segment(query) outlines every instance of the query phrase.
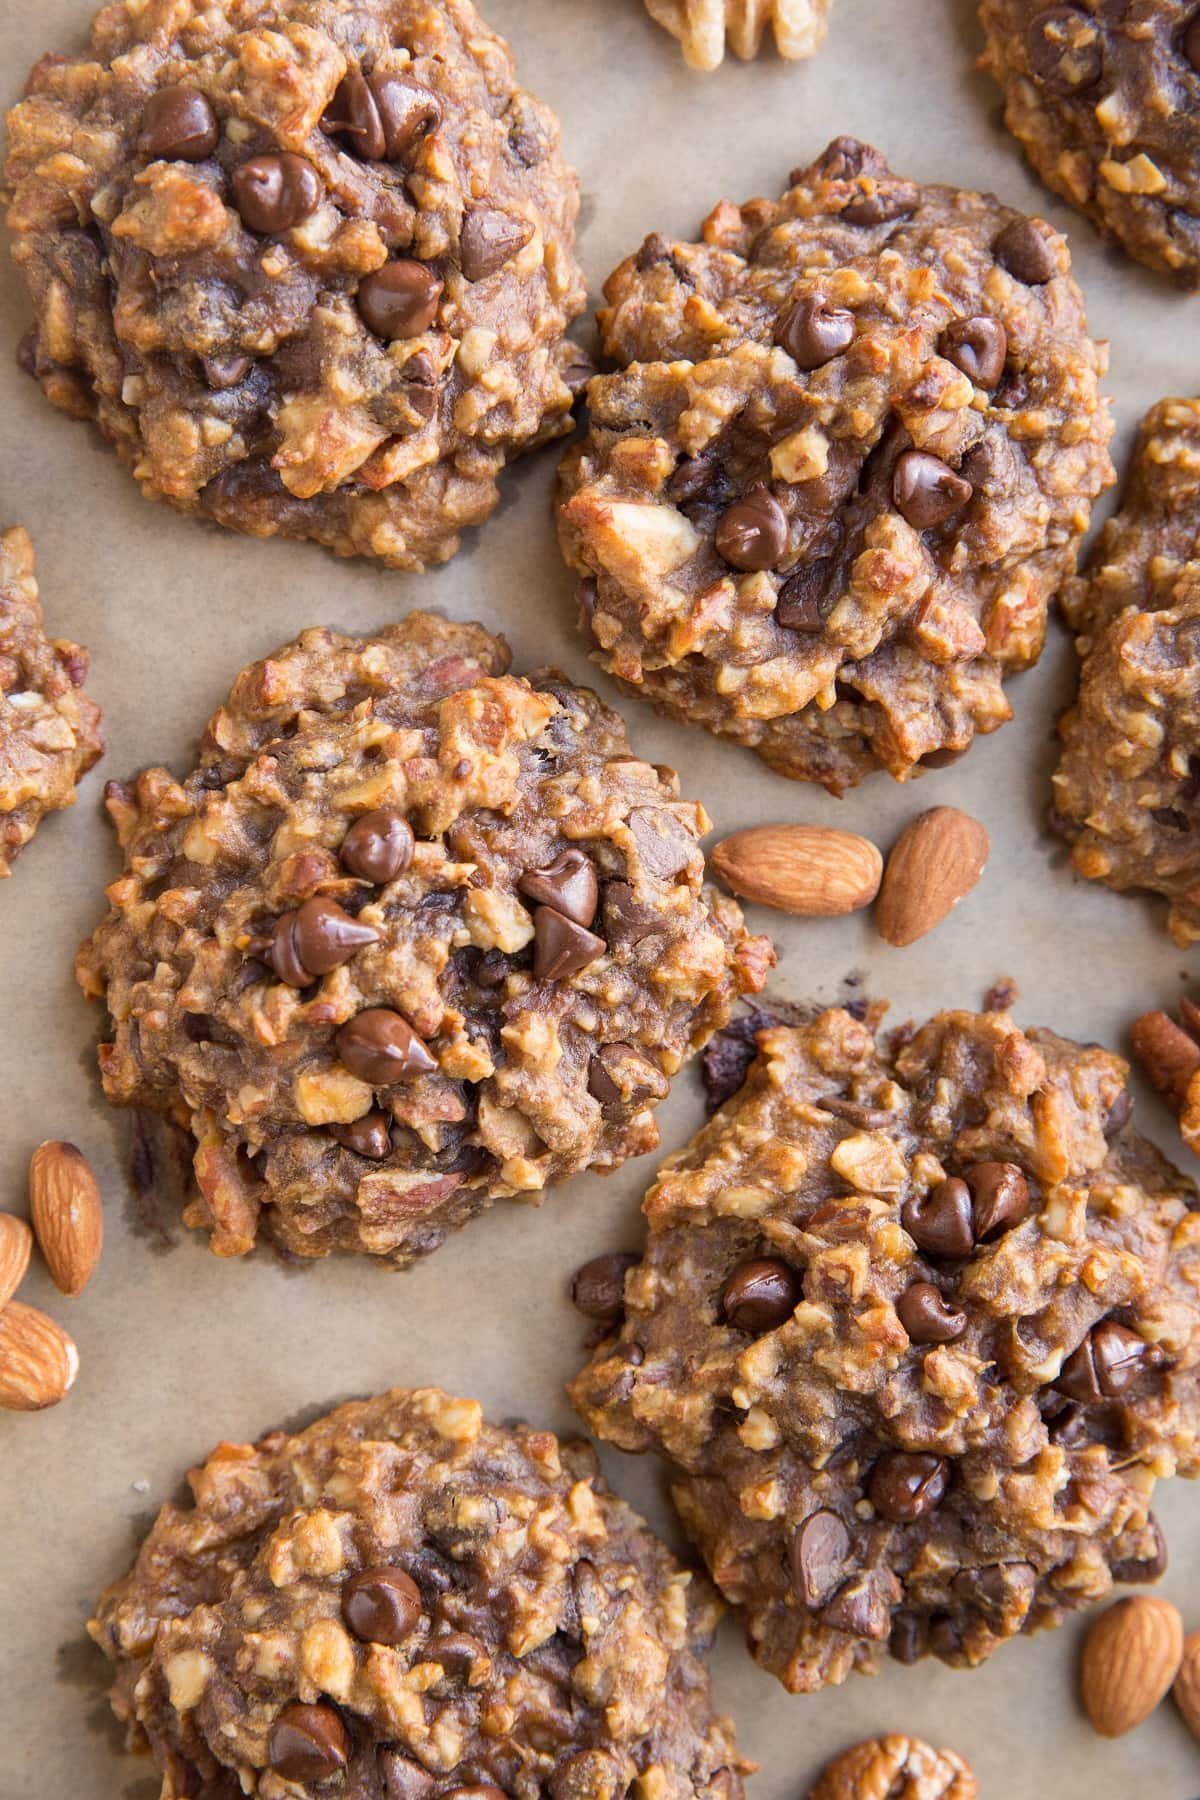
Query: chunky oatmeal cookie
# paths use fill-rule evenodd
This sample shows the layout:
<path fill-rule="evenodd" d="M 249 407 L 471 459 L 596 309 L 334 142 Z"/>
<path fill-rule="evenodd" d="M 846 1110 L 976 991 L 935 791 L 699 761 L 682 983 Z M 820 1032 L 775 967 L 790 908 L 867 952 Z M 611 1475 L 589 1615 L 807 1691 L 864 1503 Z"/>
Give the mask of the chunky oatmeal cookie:
<path fill-rule="evenodd" d="M 223 1443 L 189 1477 L 191 1506 L 164 1505 L 129 1574 L 104 1594 L 90 1632 L 118 1668 L 112 1701 L 134 1748 L 150 1748 L 162 1773 L 162 1800 L 231 1800 L 251 1791 L 262 1800 L 537 1800 L 607 1800 L 631 1790 L 669 1800 L 740 1800 L 743 1770 L 729 1722 L 713 1715 L 704 1662 L 720 1607 L 707 1583 L 682 1568 L 639 1518 L 603 1485 L 591 1448 L 522 1426 L 508 1431 L 483 1424 L 479 1404 L 424 1388 L 343 1406 L 294 1437 L 277 1430 L 254 1445 Z"/>
<path fill-rule="evenodd" d="M 508 49 L 466 0 L 119 0 L 96 15 L 87 54 L 43 57 L 9 119 L 9 221 L 37 320 L 22 355 L 54 404 L 98 424 L 149 496 L 253 534 L 313 538 L 342 554 L 369 554 L 408 570 L 445 560 L 497 503 L 496 477 L 510 458 L 566 430 L 579 356 L 563 339 L 586 294 L 572 251 L 578 184 L 558 156 L 558 124 L 546 108 L 519 88 Z"/>
<path fill-rule="evenodd" d="M 1017 1026 L 1005 1013 L 948 1012 L 884 1039 L 876 1007 L 864 1022 L 833 1009 L 807 1027 L 765 1029 L 745 1088 L 661 1171 L 644 1204 L 649 1230 L 643 1261 L 624 1278 L 624 1316 L 574 1383 L 573 1397 L 592 1430 L 628 1451 L 661 1450 L 679 1467 L 675 1501 L 719 1588 L 743 1612 L 753 1654 L 792 1691 L 809 1691 L 877 1667 L 883 1648 L 905 1663 L 930 1653 L 953 1665 L 976 1665 L 1012 1634 L 1051 1625 L 1121 1581 L 1155 1579 L 1166 1559 L 1150 1503 L 1157 1476 L 1200 1473 L 1200 1218 L 1194 1187 L 1129 1127 L 1125 1064 L 1111 1053 Z"/>
<path fill-rule="evenodd" d="M 87 651 L 72 642 L 47 639 L 38 593 L 33 546 L 27 532 L 19 527 L 0 532 L 0 879 L 8 877 L 19 854 L 47 814 L 75 805 L 77 780 L 98 761 L 103 751 L 99 708 L 82 689 L 90 666 Z"/>
<path fill-rule="evenodd" d="M 1153 407 L 1142 422 L 1120 511 L 1106 524 L 1083 575 L 1067 584 L 1062 595 L 1063 614 L 1076 635 L 1081 664 L 1078 700 L 1059 725 L 1064 747 L 1054 781 L 1053 828 L 1072 842 L 1071 861 L 1078 873 L 1118 889 L 1147 889 L 1168 899 L 1167 928 L 1181 948 L 1200 937 L 1200 400 L 1168 399 Z"/>
<path fill-rule="evenodd" d="M 738 905 L 704 884 L 704 808 L 680 799 L 675 772 L 636 760 L 620 719 L 554 671 L 509 676 L 507 646 L 486 631 L 419 613 L 371 638 L 313 630 L 243 672 L 204 735 L 199 767 L 181 783 L 160 767 L 108 788 L 108 805 L 126 856 L 126 872 L 108 890 L 113 910 L 79 954 L 80 983 L 107 1005 L 107 1040 L 99 1052 L 105 1091 L 114 1104 L 154 1108 L 192 1134 L 197 1194 L 186 1216 L 226 1256 L 246 1252 L 260 1232 L 303 1257 L 348 1248 L 406 1265 L 499 1195 L 530 1197 L 586 1167 L 608 1170 L 659 1142 L 652 1112 L 681 1063 L 724 1022 L 738 994 L 759 988 L 774 958 L 767 939 L 747 937 Z"/>
<path fill-rule="evenodd" d="M 693 67 L 710 72 L 722 63 L 727 41 L 734 54 L 746 60 L 757 56 L 768 24 L 772 27 L 778 54 L 789 59 L 804 59 L 815 53 L 825 39 L 830 0 L 645 0 L 650 16 L 680 40 L 686 61 Z"/>
<path fill-rule="evenodd" d="M 1005 119 L 1041 179 L 1137 260 L 1171 275 L 1186 287 L 1200 287 L 1200 12 L 1184 0 L 1076 0 L 1076 4 L 1045 6 L 1039 0 L 982 0 L 980 12 L 988 43 L 982 62 L 1004 89 Z"/>
<path fill-rule="evenodd" d="M 901 779 L 950 759 L 1011 717 L 1002 678 L 1037 660 L 1049 597 L 1072 570 L 1093 497 L 1111 482 L 1109 413 L 1098 388 L 1106 351 L 1090 340 L 1063 238 L 989 198 L 894 177 L 875 150 L 840 138 L 774 202 L 720 203 L 696 245 L 652 237 L 609 278 L 600 319 L 605 350 L 621 369 L 589 384 L 590 432 L 564 459 L 559 528 L 603 667 L 665 711 L 753 747 L 777 771 L 842 791 L 879 766 Z"/>

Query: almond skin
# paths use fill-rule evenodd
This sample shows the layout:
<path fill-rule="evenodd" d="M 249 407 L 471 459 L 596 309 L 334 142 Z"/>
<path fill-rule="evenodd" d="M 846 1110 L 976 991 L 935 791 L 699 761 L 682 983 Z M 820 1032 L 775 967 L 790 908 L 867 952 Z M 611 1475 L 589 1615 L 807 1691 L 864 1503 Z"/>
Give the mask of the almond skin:
<path fill-rule="evenodd" d="M 881 852 L 868 839 L 834 828 L 793 825 L 772 825 L 745 829 L 721 841 L 711 853 L 711 862 L 726 885 L 740 897 L 800 916 L 838 916 L 869 906 L 878 891 L 883 868 Z"/>
<path fill-rule="evenodd" d="M 987 863 L 990 847 L 989 833 L 981 823 L 955 807 L 937 807 L 920 815 L 905 828 L 891 851 L 883 877 L 875 918 L 880 935 L 893 946 L 906 946 L 927 934 L 976 886 Z"/>
<path fill-rule="evenodd" d="M 33 1244 L 33 1234 L 25 1221 L 11 1214 L 0 1213 L 0 1310 L 4 1307 L 16 1291 L 28 1268 Z"/>
<path fill-rule="evenodd" d="M 1178 1609 L 1165 1599 L 1140 1595 L 1122 1600 L 1102 1614 L 1091 1626 L 1084 1641 L 1080 1667 L 1080 1689 L 1083 1703 L 1095 1731 L 1105 1737 L 1120 1737 L 1148 1718 L 1171 1687 L 1180 1666 L 1183 1649 L 1183 1627 Z"/>
<path fill-rule="evenodd" d="M 1185 1638 L 1180 1666 L 1172 1690 L 1176 1706 L 1193 1736 L 1200 1742 L 1200 1632 L 1193 1632 Z"/>
<path fill-rule="evenodd" d="M 78 1372 L 79 1360 L 75 1342 L 46 1314 L 12 1299 L 0 1314 L 0 1409 L 35 1412 L 58 1403 L 72 1386 Z"/>
<path fill-rule="evenodd" d="M 100 1259 L 103 1240 L 103 1209 L 97 1182 L 88 1162 L 76 1145 L 51 1139 L 38 1147 L 31 1161 L 29 1177 L 31 1216 L 35 1234 L 56 1286 L 67 1297 L 79 1296 L 90 1280 Z"/>

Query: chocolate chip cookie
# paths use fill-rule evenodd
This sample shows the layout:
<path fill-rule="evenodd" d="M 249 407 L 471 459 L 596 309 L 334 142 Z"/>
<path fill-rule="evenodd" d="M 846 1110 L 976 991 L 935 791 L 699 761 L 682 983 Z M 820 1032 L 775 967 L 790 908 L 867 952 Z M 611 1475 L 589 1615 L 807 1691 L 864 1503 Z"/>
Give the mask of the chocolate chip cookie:
<path fill-rule="evenodd" d="M 18 855 L 48 813 L 75 805 L 77 780 L 98 761 L 103 751 L 99 708 L 82 689 L 90 667 L 86 649 L 65 640 L 51 640 L 46 636 L 36 579 L 34 550 L 28 532 L 19 527 L 0 532 L 0 878 L 8 878 Z"/>
<path fill-rule="evenodd" d="M 726 41 L 736 56 L 748 60 L 759 53 L 766 27 L 771 25 L 777 50 L 783 58 L 800 59 L 813 55 L 825 39 L 830 0 L 645 0 L 650 16 L 680 40 L 686 61 L 693 67 L 708 72 L 723 63 Z"/>
<path fill-rule="evenodd" d="M 834 1009 L 807 1026 L 767 1028 L 745 1086 L 684 1150 L 667 1159 L 643 1206 L 649 1226 L 643 1261 L 624 1278 L 624 1316 L 574 1383 L 573 1397 L 592 1430 L 627 1451 L 660 1450 L 678 1466 L 675 1501 L 720 1590 L 743 1612 L 752 1653 L 792 1691 L 809 1691 L 877 1667 L 884 1647 L 904 1663 L 930 1653 L 955 1666 L 977 1665 L 1011 1635 L 1052 1625 L 1122 1581 L 1154 1580 L 1166 1561 L 1150 1502 L 1157 1475 L 1200 1473 L 1200 1215 L 1195 1188 L 1130 1128 L 1125 1064 L 1112 1053 L 1018 1026 L 1004 1013 L 947 1012 L 884 1038 L 877 1006 L 863 1022 Z"/>
<path fill-rule="evenodd" d="M 191 1135 L 197 1193 L 186 1215 L 224 1256 L 247 1252 L 260 1232 L 302 1257 L 350 1249 L 406 1265 L 498 1196 L 532 1197 L 586 1167 L 606 1171 L 658 1144 L 653 1111 L 682 1062 L 723 1023 L 739 993 L 758 989 L 774 959 L 767 939 L 748 937 L 738 905 L 704 884 L 704 808 L 680 798 L 675 772 L 637 760 L 617 716 L 552 670 L 514 678 L 505 644 L 482 629 L 417 613 L 369 638 L 314 629 L 243 672 L 205 732 L 198 767 L 181 783 L 160 767 L 108 787 L 107 802 L 125 854 L 125 874 L 107 890 L 113 910 L 79 954 L 78 979 L 108 1010 L 101 1074 L 112 1103 L 153 1108 Z"/>
<path fill-rule="evenodd" d="M 980 12 L 988 43 L 982 62 L 1003 88 L 1006 122 L 1041 179 L 1138 261 L 1170 275 L 1186 288 L 1200 287 L 1200 12 L 1185 0 L 1077 0 L 1077 4 L 1045 6 L 1038 0 L 982 0 Z"/>
<path fill-rule="evenodd" d="M 578 354 L 563 339 L 586 294 L 572 251 L 578 185 L 559 157 L 557 121 L 518 85 L 509 51 L 467 0 L 188 0 L 167 6 L 122 0 L 97 14 L 86 54 L 42 57 L 9 121 L 9 222 L 36 316 L 22 359 L 56 406 L 98 424 L 148 495 L 254 535 L 312 538 L 343 555 L 366 554 L 407 570 L 446 560 L 498 501 L 497 476 L 510 458 L 567 430 Z"/>
<path fill-rule="evenodd" d="M 1011 716 L 1002 678 L 1038 659 L 1049 597 L 1072 570 L 1093 499 L 1111 481 L 1109 412 L 1098 387 L 1107 353 L 1090 339 L 1064 240 L 1048 226 L 981 196 L 895 177 L 877 151 L 840 138 L 808 169 L 794 171 L 779 202 L 720 203 L 693 244 L 653 236 L 608 279 L 600 320 L 605 351 L 621 368 L 590 382 L 588 437 L 567 453 L 561 474 L 560 535 L 603 666 L 663 710 L 754 748 L 776 771 L 842 792 L 878 766 L 900 779 L 952 759 Z"/>
<path fill-rule="evenodd" d="M 677 1800 L 740 1800 L 743 1770 L 729 1722 L 713 1714 L 704 1657 L 720 1610 L 709 1584 L 682 1568 L 637 1515 L 604 1486 L 591 1448 L 524 1427 L 502 1430 L 484 1424 L 478 1403 L 424 1388 L 343 1406 L 293 1437 L 277 1430 L 253 1445 L 222 1443 L 189 1478 L 191 1505 L 164 1505 L 129 1574 L 105 1593 L 89 1631 L 118 1668 L 112 1701 L 135 1749 L 150 1749 L 162 1774 L 162 1800 L 231 1800 L 251 1791 L 263 1800 L 502 1800 L 505 1795 L 551 1794 L 557 1800 L 606 1800 L 630 1790 Z"/>
<path fill-rule="evenodd" d="M 1120 511 L 1107 522 L 1083 574 L 1065 586 L 1061 608 L 1076 637 L 1081 662 L 1078 700 L 1059 725 L 1064 749 L 1054 780 L 1053 827 L 1071 841 L 1071 863 L 1079 873 L 1120 890 L 1150 890 L 1168 899 L 1167 930 L 1182 948 L 1200 937 L 1200 399 L 1167 399 L 1154 406 L 1141 423 Z"/>

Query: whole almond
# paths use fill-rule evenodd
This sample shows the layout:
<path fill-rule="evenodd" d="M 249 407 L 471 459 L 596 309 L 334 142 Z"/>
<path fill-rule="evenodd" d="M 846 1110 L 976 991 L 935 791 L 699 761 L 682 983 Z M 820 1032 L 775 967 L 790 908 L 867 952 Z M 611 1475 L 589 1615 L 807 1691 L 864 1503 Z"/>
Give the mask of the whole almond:
<path fill-rule="evenodd" d="M 30 1169 L 31 1218 L 37 1239 L 57 1288 L 70 1298 L 82 1293 L 99 1263 L 103 1239 L 103 1208 L 96 1179 L 87 1160 L 74 1144 L 50 1139 L 39 1146 L 32 1157 Z"/>
<path fill-rule="evenodd" d="M 1183 1650 L 1183 1629 L 1179 1611 L 1171 1602 L 1151 1596 L 1137 1595 L 1118 1602 L 1093 1622 L 1084 1641 L 1080 1667 L 1081 1698 L 1095 1731 L 1104 1737 L 1118 1737 L 1128 1732 L 1150 1715 L 1170 1688 L 1179 1669 Z"/>
<path fill-rule="evenodd" d="M 710 854 L 712 863 L 727 886 L 738 895 L 790 913 L 806 916 L 838 916 L 866 907 L 878 892 L 883 866 L 881 853 L 868 839 L 835 828 L 794 825 L 773 825 L 745 829 L 721 841 Z"/>
<path fill-rule="evenodd" d="M 12 1214 L 0 1213 L 0 1310 L 4 1307 L 16 1291 L 28 1268 L 33 1242 L 32 1232 L 26 1222 Z"/>
<path fill-rule="evenodd" d="M 975 887 L 987 863 L 990 847 L 989 833 L 981 823 L 955 807 L 937 807 L 920 815 L 904 830 L 891 851 L 883 877 L 875 918 L 881 936 L 896 947 L 910 944 L 928 933 Z"/>
<path fill-rule="evenodd" d="M 0 1409 L 36 1412 L 60 1401 L 75 1381 L 79 1366 L 78 1352 L 72 1339 L 46 1313 L 12 1299 L 0 1314 Z"/>
<path fill-rule="evenodd" d="M 1193 1736 L 1200 1740 L 1200 1632 L 1193 1632 L 1184 1639 L 1181 1663 L 1172 1690 L 1176 1705 Z"/>

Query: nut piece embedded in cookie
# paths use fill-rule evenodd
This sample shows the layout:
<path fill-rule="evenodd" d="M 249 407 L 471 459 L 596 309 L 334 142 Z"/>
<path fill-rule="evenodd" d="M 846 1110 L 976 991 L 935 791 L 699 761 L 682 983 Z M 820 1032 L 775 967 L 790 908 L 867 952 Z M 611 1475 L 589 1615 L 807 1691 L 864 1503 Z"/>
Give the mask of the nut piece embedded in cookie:
<path fill-rule="evenodd" d="M 809 168 L 793 171 L 778 202 L 719 203 L 692 244 L 652 236 L 608 278 L 598 323 L 615 371 L 588 384 L 588 434 L 562 459 L 558 527 L 599 662 L 628 688 L 670 714 L 752 748 L 776 771 L 842 792 L 879 767 L 901 780 L 947 763 L 1011 717 L 1003 680 L 1039 658 L 1050 598 L 1074 568 L 1093 499 L 1111 482 L 1111 417 L 1099 386 L 1107 349 L 1091 340 L 1063 237 L 988 197 L 900 178 L 870 146 L 840 137 Z"/>
<path fill-rule="evenodd" d="M 529 1428 L 500 1429 L 484 1423 L 478 1403 L 421 1388 L 342 1406 L 293 1437 L 275 1430 L 254 1445 L 223 1443 L 188 1477 L 194 1504 L 163 1506 L 130 1573 L 107 1590 L 88 1629 L 117 1669 L 112 1701 L 135 1746 L 152 1751 L 167 1795 L 357 1795 L 402 1800 L 540 1793 L 594 1800 L 618 1791 L 669 1792 L 674 1800 L 741 1800 L 744 1772 L 730 1722 L 714 1714 L 704 1660 L 721 1610 L 710 1584 L 684 1567 L 601 1479 L 592 1447 Z"/>
<path fill-rule="evenodd" d="M 1200 288 L 1200 16 L 1182 0 L 1139 0 L 1135 8 L 1092 0 L 1046 7 L 1042 0 L 981 0 L 980 13 L 988 44 L 982 62 L 1004 90 L 1005 120 L 1039 177 L 1135 259 L 1175 278 L 1183 287 Z"/>
<path fill-rule="evenodd" d="M 897 1734 L 861 1742 L 830 1761 L 807 1796 L 807 1800 L 881 1800 L 963 1800 L 977 1800 L 978 1788 L 974 1773 L 965 1759 L 950 1749 L 937 1750 L 921 1740 Z"/>
<path fill-rule="evenodd" d="M 103 751 L 99 708 L 82 689 L 90 668 L 87 650 L 65 640 L 51 640 L 46 636 L 35 574 L 34 550 L 27 531 L 19 527 L 0 532 L 0 880 L 11 875 L 15 860 L 47 814 L 75 805 L 77 780 L 98 761 Z"/>
<path fill-rule="evenodd" d="M 725 1023 L 738 996 L 758 990 L 775 958 L 766 938 L 748 936 L 738 904 L 707 884 L 700 841 L 710 824 L 702 806 L 681 798 L 674 774 L 636 759 L 618 716 L 553 670 L 513 677 L 506 645 L 483 630 L 416 612 L 372 638 L 314 629 L 243 672 L 204 735 L 199 766 L 180 784 L 161 768 L 108 788 L 108 805 L 126 856 L 126 873 L 108 889 L 112 912 L 78 954 L 79 981 L 108 1009 L 100 1070 L 112 1103 L 152 1109 L 190 1136 L 196 1191 L 186 1215 L 224 1256 L 247 1252 L 260 1234 L 302 1257 L 350 1249 L 406 1265 L 499 1196 L 535 1196 L 587 1167 L 605 1171 L 658 1145 L 654 1111 L 683 1062 Z"/>
<path fill-rule="evenodd" d="M 564 335 L 586 300 L 574 250 L 578 181 L 561 159 L 555 116 L 520 87 L 508 48 L 467 0 L 263 0 L 254 7 L 117 0 L 96 15 L 87 52 L 41 57 L 8 121 L 8 221 L 35 315 L 21 360 L 56 406 L 98 425 L 148 496 L 256 536 L 286 535 L 414 571 L 445 560 L 498 503 L 497 477 L 512 459 L 568 430 L 580 354 Z"/>
<path fill-rule="evenodd" d="M 1071 864 L 1078 873 L 1119 890 L 1151 890 L 1168 900 L 1167 930 L 1181 948 L 1200 938 L 1200 399 L 1175 398 L 1156 403 L 1141 422 L 1119 511 L 1107 522 L 1081 576 L 1067 583 L 1060 602 L 1081 659 L 1078 696 L 1058 726 L 1064 747 L 1053 785 L 1052 828 L 1071 843 Z"/>
<path fill-rule="evenodd" d="M 727 41 L 734 54 L 745 60 L 757 56 L 767 27 L 771 27 L 777 52 L 784 58 L 800 60 L 813 55 L 825 39 L 830 0 L 645 0 L 650 16 L 680 40 L 686 61 L 694 68 L 710 72 L 722 63 Z"/>
<path fill-rule="evenodd" d="M 885 1650 L 905 1664 L 930 1654 L 958 1667 L 981 1664 L 1004 1639 L 1055 1624 L 1123 1582 L 1154 1581 L 1166 1566 L 1151 1503 L 1156 1475 L 1200 1475 L 1200 1218 L 1194 1186 L 1127 1125 L 1125 1063 L 1107 1051 L 1018 1026 L 1007 1013 L 947 1012 L 887 1037 L 877 1004 L 863 1022 L 835 1009 L 800 1027 L 766 1023 L 746 1082 L 687 1147 L 666 1160 L 643 1205 L 648 1230 L 641 1261 L 625 1274 L 620 1308 L 571 1392 L 590 1430 L 628 1452 L 659 1451 L 675 1466 L 674 1501 L 716 1584 L 742 1614 L 752 1654 L 792 1692 L 807 1692 L 877 1668 Z"/>

